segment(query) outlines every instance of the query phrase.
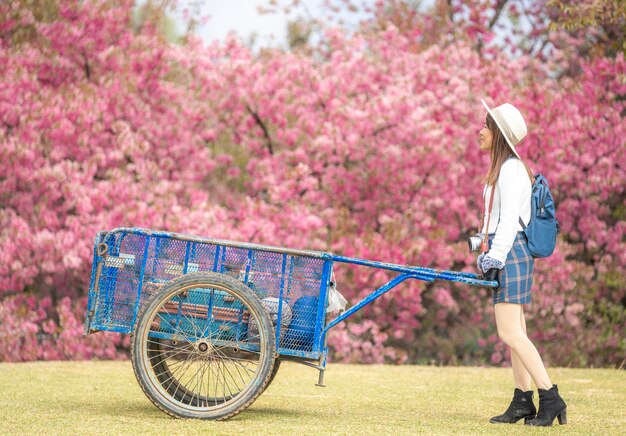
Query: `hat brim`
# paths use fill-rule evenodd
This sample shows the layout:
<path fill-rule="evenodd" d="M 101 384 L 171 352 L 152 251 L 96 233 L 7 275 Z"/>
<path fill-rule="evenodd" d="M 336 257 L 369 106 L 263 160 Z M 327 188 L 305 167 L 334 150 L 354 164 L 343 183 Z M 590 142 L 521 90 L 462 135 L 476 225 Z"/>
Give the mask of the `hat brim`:
<path fill-rule="evenodd" d="M 510 148 L 517 157 L 517 158 L 521 160 L 521 158 L 517 152 L 514 146 L 510 141 L 507 135 L 503 133 L 505 129 L 501 125 L 498 120 L 498 116 L 497 118 L 492 111 L 484 100 L 485 99 L 481 99 L 481 101 L 484 106 L 485 107 L 500 130 Z"/>

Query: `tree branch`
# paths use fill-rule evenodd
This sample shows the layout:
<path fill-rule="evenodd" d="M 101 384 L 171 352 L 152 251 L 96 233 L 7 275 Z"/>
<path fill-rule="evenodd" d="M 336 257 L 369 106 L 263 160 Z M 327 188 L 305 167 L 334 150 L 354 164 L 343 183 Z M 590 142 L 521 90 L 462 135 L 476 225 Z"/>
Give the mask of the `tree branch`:
<path fill-rule="evenodd" d="M 491 30 L 494 25 L 495 25 L 499 18 L 505 5 L 507 4 L 508 0 L 498 0 L 495 7 L 495 11 L 494 15 L 489 22 L 488 27 Z"/>
<path fill-rule="evenodd" d="M 582 171 L 586 174 L 603 158 L 608 156 L 614 152 L 624 146 L 620 144 L 612 148 L 599 156 L 589 165 L 586 167 L 582 167 Z"/>
<path fill-rule="evenodd" d="M 83 66 L 85 73 L 86 77 L 89 81 L 91 73 L 91 72 L 89 63 L 84 53 L 82 55 L 84 63 L 83 62 Z"/>
<path fill-rule="evenodd" d="M 253 110 L 250 106 L 246 104 L 246 109 L 252 116 L 259 127 L 260 127 L 267 142 L 267 147 L 271 155 L 274 155 L 273 144 L 267 128 L 263 121 L 259 116 L 258 113 Z"/>
<path fill-rule="evenodd" d="M 372 132 L 372 136 L 376 136 L 380 133 L 391 128 L 395 127 L 398 124 L 396 123 L 391 123 L 377 128 Z"/>

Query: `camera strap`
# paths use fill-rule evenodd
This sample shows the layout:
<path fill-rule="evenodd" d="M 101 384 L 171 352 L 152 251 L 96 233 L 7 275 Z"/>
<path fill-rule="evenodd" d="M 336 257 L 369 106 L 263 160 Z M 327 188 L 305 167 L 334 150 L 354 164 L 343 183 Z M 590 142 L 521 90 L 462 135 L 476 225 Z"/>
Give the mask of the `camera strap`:
<path fill-rule="evenodd" d="M 484 236 L 481 246 L 481 252 L 488 252 L 488 235 L 490 219 L 491 214 L 492 210 L 494 196 L 495 190 L 495 183 L 491 188 L 490 200 L 489 201 L 488 214 L 487 225 Z M 484 221 L 484 214 L 481 223 L 481 232 L 483 227 Z"/>

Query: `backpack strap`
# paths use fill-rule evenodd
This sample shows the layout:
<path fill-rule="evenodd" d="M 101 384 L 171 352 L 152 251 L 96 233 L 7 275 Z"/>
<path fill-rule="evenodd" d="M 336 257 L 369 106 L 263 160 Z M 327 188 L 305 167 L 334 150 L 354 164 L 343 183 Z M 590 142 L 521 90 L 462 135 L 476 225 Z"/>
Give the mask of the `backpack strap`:
<path fill-rule="evenodd" d="M 547 188 L 548 184 L 548 183 L 544 176 L 538 173 L 535 177 L 535 182 L 532 184 L 531 189 L 531 202 L 532 200 L 532 194 L 537 188 L 539 184 L 540 183 L 544 183 Z M 518 221 L 524 231 L 525 231 L 527 226 L 524 223 L 521 217 L 519 217 Z M 531 221 L 532 219 L 532 206 L 531 208 Z M 542 199 L 542 205 L 545 201 L 545 199 Z"/>
<path fill-rule="evenodd" d="M 489 210 L 487 222 L 487 225 L 484 237 L 481 246 L 481 250 L 484 252 L 488 251 L 488 237 L 490 218 L 492 210 L 494 196 L 496 184 L 490 187 L 492 188 L 489 203 Z M 482 230 L 483 224 L 482 222 L 481 225 L 481 232 Z M 484 215 L 483 217 L 483 221 L 484 223 Z"/>

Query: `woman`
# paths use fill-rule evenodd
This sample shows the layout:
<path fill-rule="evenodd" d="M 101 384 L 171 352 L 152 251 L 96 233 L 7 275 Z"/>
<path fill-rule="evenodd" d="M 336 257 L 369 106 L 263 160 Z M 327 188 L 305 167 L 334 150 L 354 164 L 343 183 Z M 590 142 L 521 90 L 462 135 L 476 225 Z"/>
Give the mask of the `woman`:
<path fill-rule="evenodd" d="M 481 233 L 489 236 L 488 250 L 480 254 L 477 261 L 478 267 L 486 277 L 497 277 L 501 287 L 493 291 L 493 301 L 498 335 L 510 348 L 515 387 L 513 399 L 505 413 L 490 419 L 491 423 L 514 423 L 523 418 L 528 425 L 551 426 L 556 416 L 560 424 L 566 424 L 566 404 L 559 395 L 557 385 L 552 385 L 539 353 L 527 336 L 523 307 L 531 301 L 531 290 L 534 261 L 528 250 L 527 243 L 521 230 L 520 217 L 526 226 L 530 222 L 531 206 L 531 189 L 534 178 L 530 169 L 520 158 L 515 148 L 527 133 L 526 125 L 520 112 L 513 106 L 506 103 L 492 110 L 482 101 L 488 112 L 485 124 L 479 133 L 481 150 L 490 152 L 491 162 L 486 178 L 484 193 L 486 208 Z M 531 378 L 539 389 L 539 411 L 534 407 Z"/>

